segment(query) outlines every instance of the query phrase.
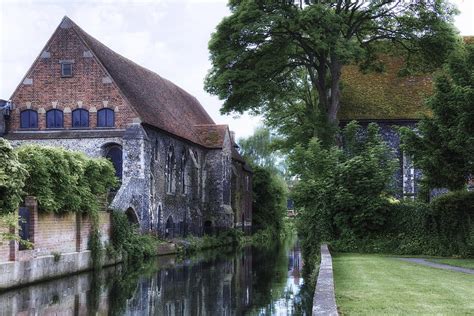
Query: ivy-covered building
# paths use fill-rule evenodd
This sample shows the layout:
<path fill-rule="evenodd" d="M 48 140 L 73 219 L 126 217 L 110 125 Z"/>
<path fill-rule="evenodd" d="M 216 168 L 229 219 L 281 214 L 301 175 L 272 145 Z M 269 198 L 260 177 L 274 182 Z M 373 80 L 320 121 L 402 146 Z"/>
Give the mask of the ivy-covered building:
<path fill-rule="evenodd" d="M 365 73 L 360 70 L 358 66 L 354 65 L 344 66 L 342 73 L 342 85 L 341 108 L 339 112 L 339 119 L 342 126 L 353 120 L 358 121 L 360 125 L 364 127 L 373 122 L 378 124 L 383 138 L 389 145 L 393 151 L 394 156 L 398 159 L 399 165 L 394 175 L 395 181 L 394 194 L 400 198 L 413 198 L 418 192 L 417 180 L 421 177 L 421 171 L 414 168 L 411 157 L 404 154 L 400 147 L 400 135 L 397 129 L 403 126 L 414 128 L 421 118 L 425 115 L 430 115 L 428 107 L 424 105 L 426 99 L 432 92 L 433 73 L 407 75 L 403 73 L 405 64 L 401 58 L 389 55 L 381 57 L 381 61 L 384 65 L 383 71 L 377 72 L 373 71 Z"/>
<path fill-rule="evenodd" d="M 231 227 L 250 227 L 252 218 L 252 172 L 240 155 L 228 126 L 215 124 L 198 100 L 176 85 L 153 72 L 116 53 L 85 32 L 68 17 L 64 18 L 10 98 L 9 115 L 0 115 L 0 133 L 15 146 L 27 143 L 64 147 L 73 150 L 80 150 L 93 157 L 105 156 L 111 159 L 122 184 L 110 203 L 110 208 L 125 211 L 131 221 L 138 223 L 143 231 L 150 231 L 169 238 L 176 235 L 199 234 Z"/>

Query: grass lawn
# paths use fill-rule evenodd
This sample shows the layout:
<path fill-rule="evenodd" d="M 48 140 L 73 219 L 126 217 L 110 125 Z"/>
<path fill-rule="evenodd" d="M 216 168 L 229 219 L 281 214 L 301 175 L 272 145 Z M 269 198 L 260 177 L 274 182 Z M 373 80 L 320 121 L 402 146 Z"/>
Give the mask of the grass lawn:
<path fill-rule="evenodd" d="M 474 269 L 474 259 L 427 259 L 427 260 L 432 262 L 450 265 L 454 266 L 459 267 Z"/>
<path fill-rule="evenodd" d="M 333 258 L 336 298 L 337 304 L 342 315 L 470 315 L 474 315 L 474 275 L 436 269 L 398 260 L 396 258 L 374 255 L 350 254 L 337 254 Z"/>

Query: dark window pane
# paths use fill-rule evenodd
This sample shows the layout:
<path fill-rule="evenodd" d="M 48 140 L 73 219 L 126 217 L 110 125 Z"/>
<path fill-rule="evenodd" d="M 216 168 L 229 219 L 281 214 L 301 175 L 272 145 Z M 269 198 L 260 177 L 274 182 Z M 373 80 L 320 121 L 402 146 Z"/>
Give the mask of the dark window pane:
<path fill-rule="evenodd" d="M 81 127 L 88 127 L 89 125 L 89 112 L 86 110 L 81 110 Z"/>
<path fill-rule="evenodd" d="M 71 77 L 72 75 L 72 64 L 70 63 L 62 63 L 61 66 L 61 75 L 64 77 Z"/>
<path fill-rule="evenodd" d="M 102 109 L 98 111 L 98 121 L 97 126 L 100 127 L 113 127 L 114 125 L 114 114 L 113 110 L 109 109 Z"/>
<path fill-rule="evenodd" d="M 63 126 L 63 112 L 59 110 L 54 109 L 49 111 L 46 114 L 46 122 L 47 128 L 62 128 Z"/>
<path fill-rule="evenodd" d="M 29 111 L 22 111 L 20 115 L 20 124 L 21 128 L 29 128 L 30 122 L 30 116 Z"/>
<path fill-rule="evenodd" d="M 89 125 L 89 113 L 87 110 L 81 109 L 77 109 L 72 112 L 72 120 L 73 127 L 77 128 L 84 127 L 88 127 Z"/>
<path fill-rule="evenodd" d="M 106 157 L 112 161 L 114 167 L 116 172 L 116 176 L 120 179 L 122 179 L 122 150 L 119 146 L 114 146 L 109 149 L 107 153 Z"/>
<path fill-rule="evenodd" d="M 114 112 L 112 110 L 108 110 L 107 113 L 107 126 L 109 127 L 113 127 L 114 125 Z"/>
<path fill-rule="evenodd" d="M 29 119 L 30 124 L 30 128 L 37 128 L 38 126 L 38 116 L 36 111 L 30 110 L 32 111 L 29 111 L 30 116 Z"/>

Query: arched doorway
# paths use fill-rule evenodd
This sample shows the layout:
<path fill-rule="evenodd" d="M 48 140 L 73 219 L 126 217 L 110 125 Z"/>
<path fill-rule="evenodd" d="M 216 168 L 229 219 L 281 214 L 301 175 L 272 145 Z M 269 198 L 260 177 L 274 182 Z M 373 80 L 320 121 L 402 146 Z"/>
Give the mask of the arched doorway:
<path fill-rule="evenodd" d="M 110 160 L 112 163 L 115 169 L 116 177 L 120 180 L 122 180 L 123 160 L 123 155 L 122 148 L 119 144 L 111 143 L 113 144 L 109 144 L 104 147 L 104 157 Z"/>
<path fill-rule="evenodd" d="M 166 223 L 165 230 L 165 238 L 173 238 L 174 236 L 174 223 L 172 217 L 173 216 L 169 216 L 169 217 Z"/>
<path fill-rule="evenodd" d="M 125 213 L 129 222 L 129 223 L 138 225 L 139 224 L 138 217 L 135 211 L 131 207 L 127 209 Z"/>
<path fill-rule="evenodd" d="M 208 220 L 204 222 L 204 234 L 207 235 L 211 235 L 213 232 L 212 222 L 209 220 Z"/>

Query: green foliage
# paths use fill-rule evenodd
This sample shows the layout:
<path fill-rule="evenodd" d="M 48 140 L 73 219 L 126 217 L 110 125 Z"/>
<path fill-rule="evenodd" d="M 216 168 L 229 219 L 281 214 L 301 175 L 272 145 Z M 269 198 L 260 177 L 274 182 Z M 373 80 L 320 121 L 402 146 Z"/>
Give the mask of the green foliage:
<path fill-rule="evenodd" d="M 228 229 L 213 236 L 211 235 L 205 235 L 201 237 L 191 236 L 185 239 L 182 244 L 186 253 L 193 253 L 202 250 L 232 245 L 233 246 L 240 244 L 244 237 L 243 231 L 239 229 Z"/>
<path fill-rule="evenodd" d="M 111 242 L 116 251 L 120 252 L 126 258 L 128 262 L 139 262 L 143 260 L 157 255 L 157 248 L 159 241 L 154 237 L 150 235 L 141 235 L 137 225 L 131 225 L 125 213 L 118 211 L 114 211 L 112 214 Z"/>
<path fill-rule="evenodd" d="M 41 211 L 53 212 L 58 213 L 71 211 L 76 212 L 97 212 L 100 207 L 100 198 L 111 188 L 117 185 L 114 168 L 110 161 L 103 158 L 89 158 L 82 153 L 69 151 L 60 148 L 25 145 L 17 150 L 19 159 L 29 173 L 24 188 L 25 193 L 36 197 Z"/>
<path fill-rule="evenodd" d="M 383 253 L 406 255 L 453 256 L 474 257 L 474 192 L 459 191 L 449 193 L 437 198 L 430 204 L 419 202 L 405 201 L 391 204 L 388 220 L 384 230 L 376 234 L 359 237 L 345 237 L 331 242 L 332 248 L 338 251 L 350 252 Z"/>
<path fill-rule="evenodd" d="M 337 113 L 340 107 L 340 83 L 342 66 L 353 62 L 367 69 L 380 62 L 376 58 L 381 48 L 389 43 L 400 50 L 400 55 L 405 55 L 409 67 L 418 66 L 425 68 L 440 64 L 456 42 L 451 22 L 455 10 L 445 1 L 400 2 L 395 5 L 389 1 L 372 1 L 361 3 L 350 1 L 306 1 L 306 5 L 301 6 L 292 1 L 230 1 L 231 15 L 224 18 L 218 26 L 209 43 L 212 66 L 205 83 L 207 92 L 218 96 L 225 101 L 221 111 L 225 113 L 250 110 L 263 114 L 274 127 L 284 125 L 282 130 L 288 130 L 291 136 L 293 127 L 304 138 L 297 141 L 307 142 L 311 137 L 318 136 L 325 146 L 333 143 Z"/>
<path fill-rule="evenodd" d="M 7 140 L 0 138 L 0 216 L 8 214 L 15 211 L 18 207 L 23 197 L 23 188 L 25 184 L 25 181 L 28 175 L 24 165 L 20 163 L 17 155 Z"/>
<path fill-rule="evenodd" d="M 273 236 L 278 237 L 283 225 L 283 220 L 286 215 L 286 211 L 287 191 L 286 186 L 282 178 L 277 176 L 266 169 L 258 166 L 253 167 L 253 176 L 252 180 L 253 186 L 253 203 L 252 224 L 255 230 L 270 228 L 273 232 Z"/>
<path fill-rule="evenodd" d="M 429 188 L 445 187 L 451 190 L 457 190 L 465 188 L 468 177 L 474 173 L 474 83 L 474 45 L 470 44 L 457 50 L 451 55 L 443 72 L 436 78 L 434 95 L 428 101 L 428 107 L 434 112 L 432 117 L 423 119 L 420 123 L 416 132 L 402 128 L 404 145 L 404 149 L 413 156 L 415 165 L 423 170 L 423 183 Z"/>
<path fill-rule="evenodd" d="M 310 261 L 318 256 L 320 242 L 342 239 L 351 239 L 376 233 L 382 231 L 388 219 L 389 205 L 387 197 L 390 191 L 390 184 L 395 164 L 389 149 L 378 134 L 378 127 L 374 124 L 370 124 L 365 132 L 353 121 L 343 131 L 345 145 L 344 149 L 336 147 L 324 148 L 319 140 L 313 139 L 306 148 L 298 145 L 290 157 L 290 168 L 300 179 L 293 189 L 293 195 L 296 207 L 299 211 L 298 224 L 298 230 L 302 243 L 303 254 Z"/>

